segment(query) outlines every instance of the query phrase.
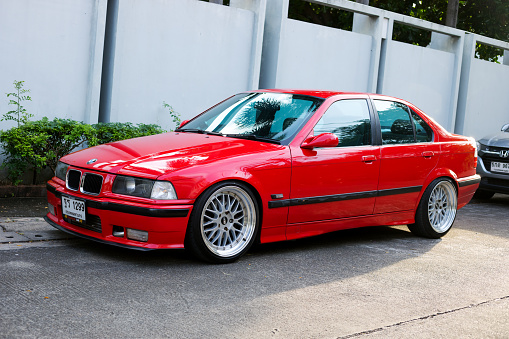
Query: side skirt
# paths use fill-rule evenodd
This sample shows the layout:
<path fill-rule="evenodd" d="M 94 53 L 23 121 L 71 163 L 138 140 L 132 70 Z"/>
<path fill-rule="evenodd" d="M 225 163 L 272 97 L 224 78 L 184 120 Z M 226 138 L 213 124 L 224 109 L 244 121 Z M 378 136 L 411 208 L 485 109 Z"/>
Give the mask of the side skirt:
<path fill-rule="evenodd" d="M 287 240 L 291 240 L 313 236 L 340 230 L 372 226 L 391 226 L 411 224 L 415 222 L 415 210 L 410 210 L 408 211 L 404 211 L 374 215 L 365 216 L 341 219 L 317 221 L 313 222 L 297 223 L 288 225 L 287 230 Z"/>

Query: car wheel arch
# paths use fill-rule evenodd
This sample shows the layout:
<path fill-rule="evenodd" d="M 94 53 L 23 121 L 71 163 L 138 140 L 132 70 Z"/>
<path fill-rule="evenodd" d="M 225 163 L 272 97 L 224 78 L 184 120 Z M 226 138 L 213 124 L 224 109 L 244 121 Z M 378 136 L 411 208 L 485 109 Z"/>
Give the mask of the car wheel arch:
<path fill-rule="evenodd" d="M 260 229 L 261 230 L 263 222 L 263 202 L 260 195 L 259 191 L 249 182 L 238 178 L 224 178 L 220 180 L 211 183 L 203 188 L 194 200 L 195 202 L 210 188 L 225 183 L 236 184 L 240 184 L 247 187 L 253 195 L 259 208 L 258 213 Z M 261 233 L 260 231 L 256 236 L 255 242 L 259 242 Z M 186 230 L 186 238 L 187 236 L 188 227 Z"/>
<path fill-rule="evenodd" d="M 426 189 L 433 181 L 440 178 L 444 178 L 448 179 L 452 182 L 456 189 L 456 193 L 458 196 L 459 187 L 457 179 L 458 179 L 457 175 L 452 170 L 445 168 L 435 168 L 428 176 L 424 182 L 415 207 L 416 210 L 419 203 Z"/>

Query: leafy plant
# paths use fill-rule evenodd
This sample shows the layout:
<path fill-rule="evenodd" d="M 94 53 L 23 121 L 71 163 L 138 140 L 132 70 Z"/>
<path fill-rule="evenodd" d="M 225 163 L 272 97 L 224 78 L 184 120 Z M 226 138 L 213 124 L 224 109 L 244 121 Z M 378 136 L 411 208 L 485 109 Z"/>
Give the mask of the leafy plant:
<path fill-rule="evenodd" d="M 92 146 L 115 141 L 165 132 L 159 125 L 142 124 L 134 125 L 130 123 L 103 123 L 91 125 L 68 119 L 61 119 L 57 118 L 50 120 L 46 117 L 37 121 L 28 121 L 23 125 L 4 131 L 0 131 L 0 145 L 6 158 L 2 166 L 7 169 L 9 179 L 15 186 L 22 182 L 24 173 L 29 170 L 33 170 L 33 184 L 37 184 L 37 177 L 42 170 L 47 167 L 54 171 L 57 163 L 60 158 L 83 146 Z"/>
<path fill-rule="evenodd" d="M 13 105 L 16 106 L 15 110 L 12 110 L 4 114 L 1 121 L 8 120 L 12 120 L 17 122 L 18 128 L 22 122 L 24 124 L 28 122 L 29 118 L 33 117 L 33 115 L 27 112 L 22 103 L 24 101 L 32 101 L 31 97 L 26 94 L 31 91 L 23 88 L 24 81 L 14 81 L 13 83 L 16 91 L 11 93 L 6 93 L 8 98 L 13 97 L 14 99 L 9 99 L 9 105 Z"/>
<path fill-rule="evenodd" d="M 23 125 L 0 132 L 0 143 L 3 149 L 3 153 L 6 157 L 2 166 L 8 169 L 8 178 L 16 185 L 22 182 L 23 173 L 29 170 L 33 170 L 33 184 L 36 183 L 37 176 L 41 170 L 48 166 L 53 172 L 59 158 L 84 144 L 87 140 L 94 137 L 94 131 L 91 126 L 83 123 L 67 119 L 61 119 L 57 118 L 50 120 L 46 117 L 37 121 L 28 121 Z"/>
<path fill-rule="evenodd" d="M 129 122 L 125 123 L 115 122 L 117 123 L 100 123 L 92 125 L 94 132 L 94 138 L 90 138 L 88 141 L 88 146 L 94 146 L 106 143 L 122 140 L 166 132 L 160 126 L 153 124 L 139 124 L 135 125 Z"/>
<path fill-rule="evenodd" d="M 169 114 L 175 124 L 175 129 L 176 127 L 177 129 L 181 122 L 181 115 L 177 112 L 174 110 L 172 106 L 163 101 L 163 107 L 167 108 L 169 112 Z"/>

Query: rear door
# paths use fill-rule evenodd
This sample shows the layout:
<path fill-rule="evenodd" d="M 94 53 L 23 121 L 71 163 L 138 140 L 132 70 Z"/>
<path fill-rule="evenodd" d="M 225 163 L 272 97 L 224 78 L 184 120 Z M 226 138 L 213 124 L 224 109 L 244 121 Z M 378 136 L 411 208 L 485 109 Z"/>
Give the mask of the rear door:
<path fill-rule="evenodd" d="M 433 142 L 433 131 L 419 116 L 406 105 L 400 102 L 374 99 L 373 101 L 377 111 L 380 123 L 382 140 L 379 183 L 378 188 L 378 195 L 375 206 L 375 214 L 409 210 L 415 209 L 420 192 L 423 188 L 424 183 L 429 174 L 438 163 L 440 145 Z"/>

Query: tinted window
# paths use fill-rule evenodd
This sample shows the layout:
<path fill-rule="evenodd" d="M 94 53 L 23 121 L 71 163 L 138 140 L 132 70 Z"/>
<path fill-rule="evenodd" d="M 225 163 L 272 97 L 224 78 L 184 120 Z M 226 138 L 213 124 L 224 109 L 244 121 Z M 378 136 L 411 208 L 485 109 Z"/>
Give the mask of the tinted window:
<path fill-rule="evenodd" d="M 433 139 L 433 132 L 431 128 L 421 117 L 412 110 L 411 112 L 414 123 L 415 130 L 416 136 L 416 141 L 419 142 L 431 142 Z"/>
<path fill-rule="evenodd" d="M 383 144 L 392 144 L 413 143 L 415 142 L 413 126 L 410 117 L 408 109 L 406 105 L 397 102 L 377 100 L 373 100 L 378 113 L 381 126 L 382 138 Z"/>
<path fill-rule="evenodd" d="M 371 145 L 371 124 L 369 111 L 367 101 L 363 99 L 350 99 L 335 102 L 330 106 L 316 125 L 314 129 L 314 134 L 317 135 L 323 133 L 333 133 L 338 137 L 339 141 L 338 146 L 350 146 Z"/>

